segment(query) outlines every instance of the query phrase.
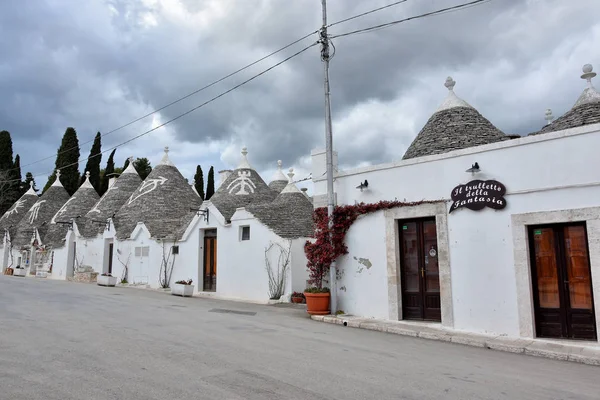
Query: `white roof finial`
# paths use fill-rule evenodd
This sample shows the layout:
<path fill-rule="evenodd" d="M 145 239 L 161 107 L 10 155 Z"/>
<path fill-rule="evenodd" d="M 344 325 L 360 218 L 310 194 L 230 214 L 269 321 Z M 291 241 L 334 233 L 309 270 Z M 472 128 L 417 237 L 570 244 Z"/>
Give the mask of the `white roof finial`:
<path fill-rule="evenodd" d="M 296 185 L 293 180 L 293 178 L 295 175 L 294 170 L 293 168 L 289 168 L 288 176 L 289 178 L 288 183 L 285 188 L 281 191 L 281 194 L 292 193 L 301 193 L 297 186 Z"/>
<path fill-rule="evenodd" d="M 288 181 L 288 179 L 282 170 L 282 160 L 277 160 L 278 168 L 271 180 L 272 181 Z"/>
<path fill-rule="evenodd" d="M 553 114 L 551 109 L 547 109 L 545 113 L 545 120 L 546 120 L 548 125 L 551 124 L 551 123 L 554 118 Z"/>
<path fill-rule="evenodd" d="M 457 107 L 465 107 L 472 108 L 468 103 L 461 99 L 454 93 L 454 88 L 457 82 L 450 76 L 446 78 L 444 85 L 449 91 L 447 96 L 443 103 L 439 107 L 436 112 L 446 110 Z"/>
<path fill-rule="evenodd" d="M 291 183 L 293 182 L 293 178 L 295 174 L 294 175 L 294 170 L 293 168 L 289 168 L 289 170 L 288 174 L 287 174 L 289 178 L 289 182 Z"/>
<path fill-rule="evenodd" d="M 89 188 L 93 188 L 89 179 L 90 175 L 90 172 L 88 171 L 86 171 L 85 176 L 86 177 L 83 184 L 82 183 L 81 187 Z"/>
<path fill-rule="evenodd" d="M 247 148 L 248 147 L 244 146 L 241 151 L 242 157 L 240 163 L 237 168 L 238 169 L 252 169 L 247 159 L 247 155 L 248 153 Z"/>
<path fill-rule="evenodd" d="M 129 156 L 127 159 L 129 162 L 127 167 L 123 172 L 122 170 L 122 174 L 129 173 L 136 173 L 137 175 L 137 171 L 135 169 L 134 162 L 134 158 L 133 156 Z"/>
<path fill-rule="evenodd" d="M 574 107 L 589 103 L 593 103 L 600 102 L 600 95 L 593 85 L 591 80 L 597 75 L 593 70 L 593 66 L 590 64 L 585 64 L 582 69 L 583 73 L 580 77 L 588 82 L 588 86 L 583 92 L 577 101 Z"/>
<path fill-rule="evenodd" d="M 174 165 L 170 160 L 168 155 L 169 151 L 169 147 L 167 146 L 165 146 L 164 151 L 164 155 L 159 165 L 165 165 L 174 166 Z M 132 163 L 131 161 L 130 166 Z"/>
<path fill-rule="evenodd" d="M 34 182 L 33 180 L 29 182 L 30 186 L 29 190 L 24 194 L 31 195 L 37 195 L 34 189 Z"/>
<path fill-rule="evenodd" d="M 449 89 L 447 90 L 453 91 L 455 84 L 456 86 L 456 80 L 455 82 L 451 76 L 447 77 L 444 85 Z"/>
<path fill-rule="evenodd" d="M 56 169 L 56 179 L 54 183 L 50 186 L 61 186 L 62 188 L 62 185 L 60 181 L 60 169 Z"/>

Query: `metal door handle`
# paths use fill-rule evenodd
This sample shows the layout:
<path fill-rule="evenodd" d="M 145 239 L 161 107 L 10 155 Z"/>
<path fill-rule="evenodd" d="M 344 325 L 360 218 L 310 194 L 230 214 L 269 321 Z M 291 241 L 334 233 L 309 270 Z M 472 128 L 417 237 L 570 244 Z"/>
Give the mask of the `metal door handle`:
<path fill-rule="evenodd" d="M 421 268 L 421 273 L 423 279 L 425 276 L 425 269 L 423 268 Z"/>

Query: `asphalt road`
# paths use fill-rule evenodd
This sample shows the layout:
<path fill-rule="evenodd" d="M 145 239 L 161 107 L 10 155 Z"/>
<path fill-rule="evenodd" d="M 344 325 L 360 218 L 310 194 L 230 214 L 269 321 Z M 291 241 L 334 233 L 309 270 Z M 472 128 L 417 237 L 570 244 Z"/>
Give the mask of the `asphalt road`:
<path fill-rule="evenodd" d="M 110 288 L 40 279 L 0 276 L 0 399 L 39 400 L 152 399 L 278 399 L 462 399 L 598 399 L 600 395 L 600 368 L 595 367 L 356 329 L 311 321 L 300 309 L 191 298 L 181 298 L 152 291 L 123 288 Z"/>

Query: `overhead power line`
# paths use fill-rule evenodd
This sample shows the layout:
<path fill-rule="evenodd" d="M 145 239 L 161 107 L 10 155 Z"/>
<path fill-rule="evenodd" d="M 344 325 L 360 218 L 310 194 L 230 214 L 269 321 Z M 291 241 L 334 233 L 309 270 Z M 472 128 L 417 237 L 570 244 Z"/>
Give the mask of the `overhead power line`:
<path fill-rule="evenodd" d="M 356 19 L 376 12 L 407 2 L 409 0 L 400 0 L 402 1 L 397 1 L 393 3 L 359 14 L 327 25 L 328 28 L 336 25 Z"/>
<path fill-rule="evenodd" d="M 106 153 L 140 138 L 177 120 L 207 105 L 231 92 L 252 81 L 270 71 L 299 55 L 318 44 L 320 42 L 315 42 L 266 69 L 227 90 L 197 106 L 151 129 L 144 132 L 101 152 L 100 154 Z M 97 154 L 93 156 L 67 165 L 59 166 L 57 169 L 62 169 L 73 166 L 97 156 Z M 12 180 L 0 181 L 0 183 L 5 183 L 17 181 L 19 179 L 14 179 Z M 53 170 L 45 173 L 44 175 L 50 175 L 55 171 Z M 43 176 L 42 174 L 38 174 L 33 177 Z"/>
<path fill-rule="evenodd" d="M 461 4 L 414 16 L 370 27 L 330 36 L 331 39 L 336 38 L 344 37 L 348 36 L 372 31 L 385 28 L 391 26 L 395 25 L 412 20 L 417 19 L 433 16 L 449 12 L 456 11 L 489 2 L 493 0 L 475 0 L 470 2 Z"/>
<path fill-rule="evenodd" d="M 118 131 L 144 119 L 167 108 L 195 95 L 253 66 L 283 51 L 317 33 L 318 31 L 315 30 L 296 40 L 243 67 L 238 69 L 231 73 L 221 78 L 169 103 L 144 115 L 105 133 L 100 135 L 103 137 Z M 52 155 L 27 164 L 22 165 L 21 169 L 53 158 L 60 154 L 80 148 L 84 145 L 95 141 L 91 139 L 76 146 L 59 152 Z M 10 171 L 15 170 L 15 168 L 8 170 Z"/>

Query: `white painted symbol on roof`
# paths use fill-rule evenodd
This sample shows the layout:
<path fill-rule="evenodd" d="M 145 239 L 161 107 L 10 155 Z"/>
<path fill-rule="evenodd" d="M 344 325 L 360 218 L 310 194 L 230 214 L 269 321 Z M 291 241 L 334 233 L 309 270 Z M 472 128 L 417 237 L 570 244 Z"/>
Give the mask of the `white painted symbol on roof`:
<path fill-rule="evenodd" d="M 47 201 L 45 200 L 40 200 L 34 204 L 30 210 L 31 212 L 31 214 L 29 218 L 29 223 L 31 224 L 37 219 L 41 205 Z"/>
<path fill-rule="evenodd" d="M 250 194 L 246 191 L 246 187 L 252 194 L 256 186 L 250 179 L 251 171 L 238 171 L 238 177 L 228 185 L 227 189 L 230 189 L 229 194 L 231 194 L 239 187 L 239 191 L 234 195 L 246 195 Z"/>
<path fill-rule="evenodd" d="M 13 207 L 3 215 L 1 219 L 5 219 L 3 218 L 8 217 L 13 214 L 18 214 L 18 209 L 23 207 L 23 202 L 24 204 L 25 200 L 17 200 Z"/>
<path fill-rule="evenodd" d="M 73 196 L 65 203 L 53 217 L 51 221 L 51 224 L 56 224 L 56 218 L 63 215 L 66 211 L 67 206 L 71 201 L 75 200 L 76 197 Z"/>
<path fill-rule="evenodd" d="M 141 197 L 148 194 L 153 191 L 157 188 L 159 184 L 163 185 L 168 179 L 161 176 L 158 178 L 150 179 L 146 179 L 138 190 L 139 194 L 134 197 L 135 191 L 130 198 L 128 202 L 128 205 L 136 200 Z M 145 189 L 150 188 L 147 190 Z"/>

